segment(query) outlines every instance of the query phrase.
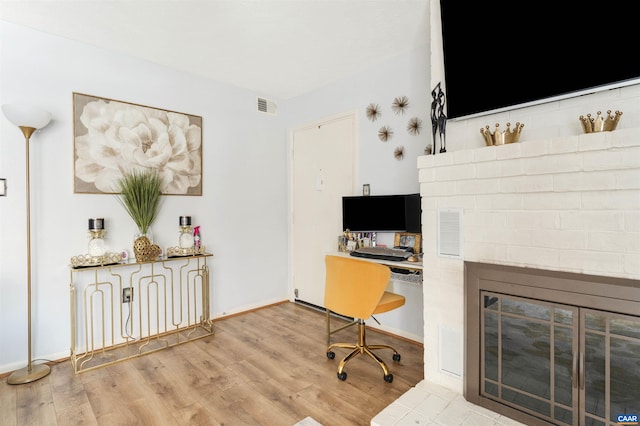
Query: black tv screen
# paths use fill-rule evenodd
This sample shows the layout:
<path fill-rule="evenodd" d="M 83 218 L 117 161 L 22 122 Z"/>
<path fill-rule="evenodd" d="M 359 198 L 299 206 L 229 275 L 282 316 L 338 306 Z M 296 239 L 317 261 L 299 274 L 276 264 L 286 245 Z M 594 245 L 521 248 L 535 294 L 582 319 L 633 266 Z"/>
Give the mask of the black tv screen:
<path fill-rule="evenodd" d="M 626 5 L 587 1 L 563 2 L 561 7 L 557 0 L 519 1 L 484 1 L 440 0 L 443 47 L 445 103 L 447 118 L 452 119 L 483 115 L 640 83 L 640 61 L 635 58 L 634 46 L 638 38 L 638 17 Z"/>
<path fill-rule="evenodd" d="M 421 203 L 420 194 L 402 195 L 358 196 L 346 196 L 342 198 L 343 231 L 348 230 L 355 232 L 400 232 L 421 233 Z"/>

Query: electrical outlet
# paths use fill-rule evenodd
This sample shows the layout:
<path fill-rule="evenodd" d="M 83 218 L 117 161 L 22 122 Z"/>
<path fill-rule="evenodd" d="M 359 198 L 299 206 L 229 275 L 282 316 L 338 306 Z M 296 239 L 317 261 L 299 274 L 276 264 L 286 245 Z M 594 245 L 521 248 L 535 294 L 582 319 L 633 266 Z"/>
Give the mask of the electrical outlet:
<path fill-rule="evenodd" d="M 131 287 L 126 287 L 122 289 L 122 303 L 130 303 L 133 299 L 133 288 Z"/>

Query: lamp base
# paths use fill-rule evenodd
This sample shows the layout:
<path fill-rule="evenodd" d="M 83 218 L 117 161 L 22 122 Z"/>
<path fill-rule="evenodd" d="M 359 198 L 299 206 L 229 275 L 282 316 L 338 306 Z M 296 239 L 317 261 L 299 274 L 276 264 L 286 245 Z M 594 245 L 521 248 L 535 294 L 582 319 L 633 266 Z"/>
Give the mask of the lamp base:
<path fill-rule="evenodd" d="M 50 367 L 45 364 L 37 364 L 30 367 L 32 368 L 26 367 L 15 371 L 7 378 L 7 383 L 13 385 L 24 384 L 36 381 L 46 376 L 50 373 Z"/>

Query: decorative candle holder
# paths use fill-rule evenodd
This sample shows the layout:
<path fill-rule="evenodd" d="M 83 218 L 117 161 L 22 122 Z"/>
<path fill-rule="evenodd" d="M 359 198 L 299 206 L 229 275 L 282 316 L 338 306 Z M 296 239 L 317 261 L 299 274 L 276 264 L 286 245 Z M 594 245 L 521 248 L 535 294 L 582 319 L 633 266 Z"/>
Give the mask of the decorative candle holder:
<path fill-rule="evenodd" d="M 168 247 L 166 250 L 166 254 L 168 258 L 175 257 L 192 256 L 204 253 L 206 248 L 203 246 L 198 246 L 196 240 L 197 230 L 199 227 L 192 228 L 191 216 L 179 216 L 179 237 L 178 246 L 174 247 Z"/>
<path fill-rule="evenodd" d="M 180 216 L 179 219 L 180 230 L 179 235 L 179 247 L 183 249 L 194 248 L 194 239 L 192 231 L 191 222 L 191 216 Z"/>
<path fill-rule="evenodd" d="M 71 267 L 76 268 L 92 267 L 116 264 L 126 260 L 128 256 L 126 252 L 120 253 L 113 253 L 107 252 L 107 247 L 104 240 L 104 236 L 106 232 L 104 228 L 104 218 L 90 218 L 88 221 L 88 231 L 90 238 L 88 249 L 88 254 L 77 255 L 71 257 Z"/>
<path fill-rule="evenodd" d="M 89 256 L 94 257 L 103 257 L 106 253 L 106 244 L 104 240 L 105 231 L 104 226 L 104 218 L 90 218 L 88 221 L 89 234 L 91 238 L 88 245 L 88 252 Z"/>
<path fill-rule="evenodd" d="M 88 227 L 89 231 L 104 230 L 104 218 L 89 218 L 88 221 Z"/>

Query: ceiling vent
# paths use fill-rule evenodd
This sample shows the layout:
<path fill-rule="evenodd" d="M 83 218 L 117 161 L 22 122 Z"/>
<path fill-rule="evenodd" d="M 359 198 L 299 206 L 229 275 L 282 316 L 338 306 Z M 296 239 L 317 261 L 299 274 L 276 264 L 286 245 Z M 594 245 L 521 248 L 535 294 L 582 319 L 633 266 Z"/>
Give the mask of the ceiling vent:
<path fill-rule="evenodd" d="M 259 97 L 257 97 L 257 108 L 258 112 L 261 112 L 269 114 L 276 115 L 277 107 L 275 102 L 270 100 Z"/>

